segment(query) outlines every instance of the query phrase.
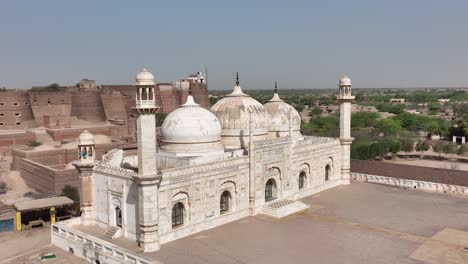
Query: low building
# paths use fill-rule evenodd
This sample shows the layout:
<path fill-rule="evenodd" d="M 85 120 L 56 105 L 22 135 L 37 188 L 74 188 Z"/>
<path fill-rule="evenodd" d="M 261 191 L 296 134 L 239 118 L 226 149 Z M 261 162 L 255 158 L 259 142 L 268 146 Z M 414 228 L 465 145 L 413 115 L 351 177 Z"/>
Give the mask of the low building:
<path fill-rule="evenodd" d="M 405 99 L 403 98 L 391 98 L 390 101 L 392 103 L 405 103 Z"/>

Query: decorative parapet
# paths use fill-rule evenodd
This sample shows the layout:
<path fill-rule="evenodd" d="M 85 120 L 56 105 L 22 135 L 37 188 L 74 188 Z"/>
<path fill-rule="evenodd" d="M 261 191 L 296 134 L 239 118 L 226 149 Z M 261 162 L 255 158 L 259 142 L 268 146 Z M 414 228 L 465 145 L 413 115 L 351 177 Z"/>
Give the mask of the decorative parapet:
<path fill-rule="evenodd" d="M 93 262 L 99 260 L 103 263 L 111 262 L 114 263 L 125 263 L 148 264 L 161 264 L 159 262 L 132 251 L 118 246 L 108 241 L 96 237 L 92 235 L 75 229 L 70 226 L 71 225 L 80 223 L 79 218 L 73 219 L 53 224 L 51 230 L 52 244 L 67 251 L 71 248 L 76 256 Z"/>
<path fill-rule="evenodd" d="M 374 183 L 389 185 L 393 186 L 410 188 L 433 192 L 437 192 L 451 194 L 459 195 L 463 196 L 468 197 L 468 187 L 463 186 L 446 184 L 407 179 L 403 179 L 384 176 L 374 175 L 359 173 L 351 173 L 351 177 L 353 180 Z"/>
<path fill-rule="evenodd" d="M 339 139 L 335 138 L 327 137 L 319 137 L 311 136 L 309 137 L 305 137 L 304 140 L 298 141 L 294 147 L 294 152 L 299 152 L 312 148 L 320 149 L 321 148 L 327 148 L 335 145 L 336 146 L 340 145 L 340 143 Z"/>
<path fill-rule="evenodd" d="M 129 178 L 131 178 L 138 175 L 137 173 L 132 170 L 119 167 L 114 167 L 107 164 L 104 164 L 100 163 L 94 167 L 94 171 L 110 175 L 114 175 Z"/>
<path fill-rule="evenodd" d="M 279 137 L 281 138 L 268 139 L 256 141 L 254 143 L 256 148 L 269 147 L 271 147 L 277 145 L 286 144 L 290 144 L 292 143 L 292 139 L 289 137 Z"/>
<path fill-rule="evenodd" d="M 208 171 L 218 170 L 230 167 L 239 165 L 248 164 L 249 160 L 247 156 L 243 156 L 245 157 L 234 158 L 222 161 L 219 161 L 208 163 L 197 165 L 192 165 L 181 167 L 166 169 L 161 171 L 163 178 L 168 178 L 197 173 L 202 173 Z"/>

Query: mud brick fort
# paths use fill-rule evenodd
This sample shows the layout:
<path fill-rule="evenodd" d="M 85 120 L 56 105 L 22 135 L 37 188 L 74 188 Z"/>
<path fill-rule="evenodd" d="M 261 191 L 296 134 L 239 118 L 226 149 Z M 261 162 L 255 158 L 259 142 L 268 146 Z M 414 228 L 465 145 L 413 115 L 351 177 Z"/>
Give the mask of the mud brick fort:
<path fill-rule="evenodd" d="M 42 87 L 33 87 L 28 90 L 8 90 L 0 91 L 0 150 L 8 157 L 12 156 L 9 171 L 18 171 L 28 187 L 43 193 L 60 194 L 66 183 L 79 189 L 78 178 L 78 173 L 71 163 L 77 159 L 76 149 L 77 145 L 76 138 L 85 130 L 97 135 L 96 144 L 98 146 L 96 156 L 100 157 L 108 151 L 115 148 L 131 149 L 136 147 L 136 122 L 135 101 L 137 88 L 133 85 L 97 85 L 95 80 L 82 79 L 76 86 L 63 86 L 53 85 Z M 209 102 L 207 85 L 203 74 L 197 73 L 191 75 L 187 78 L 171 83 L 158 83 L 155 87 L 156 100 L 160 106 L 159 113 L 168 113 L 176 109 L 185 102 L 191 89 L 193 96 L 201 106 L 208 110 L 211 106 Z"/>

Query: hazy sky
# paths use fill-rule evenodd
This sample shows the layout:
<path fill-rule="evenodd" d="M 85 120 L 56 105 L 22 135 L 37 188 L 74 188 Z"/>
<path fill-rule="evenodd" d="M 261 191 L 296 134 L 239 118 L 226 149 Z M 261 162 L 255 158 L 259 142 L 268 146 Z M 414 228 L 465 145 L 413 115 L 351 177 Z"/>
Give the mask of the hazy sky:
<path fill-rule="evenodd" d="M 173 81 L 208 67 L 210 89 L 230 89 L 234 83 L 235 72 L 240 71 L 241 85 L 249 89 L 271 89 L 276 79 L 280 88 L 334 88 L 339 77 L 346 72 L 351 77 L 354 87 L 468 86 L 468 0 L 426 0 L 310 1 L 253 1 L 198 0 L 194 1 L 98 1 L 0 0 L 0 87 L 17 88 L 28 88 L 34 85 L 45 85 L 55 82 L 63 85 L 76 83 L 83 78 L 96 79 L 99 84 L 119 84 L 132 83 L 136 72 L 144 66 L 154 73 L 158 81 Z"/>

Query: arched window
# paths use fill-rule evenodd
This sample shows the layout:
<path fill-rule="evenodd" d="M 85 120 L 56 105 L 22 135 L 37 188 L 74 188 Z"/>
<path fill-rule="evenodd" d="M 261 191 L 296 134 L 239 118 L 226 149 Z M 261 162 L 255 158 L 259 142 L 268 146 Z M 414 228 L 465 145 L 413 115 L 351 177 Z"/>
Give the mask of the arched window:
<path fill-rule="evenodd" d="M 230 201 L 231 197 L 230 192 L 226 190 L 226 191 L 223 192 L 220 199 L 220 213 L 224 213 L 229 211 L 230 209 Z"/>
<path fill-rule="evenodd" d="M 172 209 L 172 227 L 176 227 L 184 224 L 184 205 L 180 202 L 179 202 L 175 204 Z"/>
<path fill-rule="evenodd" d="M 299 189 L 303 189 L 305 185 L 306 177 L 306 173 L 303 171 L 302 171 L 299 176 Z"/>
<path fill-rule="evenodd" d="M 122 227 L 122 212 L 120 208 L 121 207 L 116 207 L 115 210 L 116 222 L 116 226 L 121 227 Z"/>
<path fill-rule="evenodd" d="M 275 199 L 276 193 L 276 184 L 274 179 L 269 179 L 266 184 L 265 187 L 265 200 L 268 201 Z"/>
<path fill-rule="evenodd" d="M 330 178 L 331 168 L 329 164 L 327 166 L 326 164 L 325 171 L 325 181 L 328 181 Z"/>

